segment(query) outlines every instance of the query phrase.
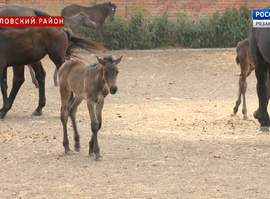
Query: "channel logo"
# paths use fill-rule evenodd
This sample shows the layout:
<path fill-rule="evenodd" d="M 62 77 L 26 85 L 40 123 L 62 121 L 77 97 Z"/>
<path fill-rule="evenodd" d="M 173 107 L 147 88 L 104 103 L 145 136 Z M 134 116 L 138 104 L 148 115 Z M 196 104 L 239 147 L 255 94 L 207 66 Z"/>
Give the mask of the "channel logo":
<path fill-rule="evenodd" d="M 64 25 L 64 17 L 57 16 L 45 17 L 8 17 L 0 16 L 0 26 L 5 27 L 29 27 L 42 26 L 53 27 L 57 26 L 63 27 Z"/>
<path fill-rule="evenodd" d="M 270 10 L 253 10 L 253 28 L 270 28 Z"/>

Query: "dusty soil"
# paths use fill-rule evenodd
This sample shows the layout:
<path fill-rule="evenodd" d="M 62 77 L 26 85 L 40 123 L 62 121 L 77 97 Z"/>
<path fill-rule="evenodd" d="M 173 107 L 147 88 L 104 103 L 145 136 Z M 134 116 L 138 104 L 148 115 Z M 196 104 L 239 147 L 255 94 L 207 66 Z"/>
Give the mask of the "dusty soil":
<path fill-rule="evenodd" d="M 247 104 L 249 120 L 244 120 L 240 110 L 236 116 L 231 116 L 238 90 L 238 75 L 241 71 L 235 62 L 235 49 L 203 49 L 197 50 L 169 48 L 165 49 L 130 51 L 126 50 L 106 52 L 116 57 L 123 54 L 124 58 L 119 65 L 118 92 L 106 98 L 103 113 L 103 126 L 99 133 L 99 142 L 103 159 L 101 162 L 96 162 L 93 157 L 88 157 L 88 144 L 91 134 L 89 117 L 85 102 L 80 105 L 77 115 L 78 127 L 81 138 L 81 151 L 69 156 L 58 155 L 63 151 L 62 140 L 62 126 L 60 120 L 60 101 L 58 88 L 53 86 L 52 76 L 54 71 L 54 64 L 46 56 L 42 61 L 47 73 L 46 82 L 46 95 L 47 103 L 41 116 L 30 116 L 37 106 L 38 91 L 31 82 L 28 70 L 26 70 L 26 80 L 19 93 L 12 109 L 0 123 L 0 162 L 1 166 L 0 179 L 0 198 L 205 198 L 268 198 L 270 194 L 270 158 L 269 151 L 270 141 L 268 133 L 259 133 L 259 123 L 252 116 L 258 105 L 256 93 L 256 81 L 254 73 L 248 79 Z M 95 57 L 89 53 L 81 52 L 79 54 L 91 63 L 96 62 Z M 74 145 L 71 121 L 68 128 L 71 145 Z M 10 87 L 12 72 L 9 68 L 9 83 Z M 102 52 L 96 54 L 102 57 Z"/>

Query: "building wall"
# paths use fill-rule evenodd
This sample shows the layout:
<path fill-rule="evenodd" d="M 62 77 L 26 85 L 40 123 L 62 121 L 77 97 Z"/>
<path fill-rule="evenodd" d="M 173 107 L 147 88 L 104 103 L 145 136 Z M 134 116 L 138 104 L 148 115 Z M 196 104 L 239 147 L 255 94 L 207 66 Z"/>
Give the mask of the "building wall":
<path fill-rule="evenodd" d="M 171 18 L 177 16 L 177 13 L 182 11 L 186 9 L 188 16 L 194 18 L 206 17 L 212 15 L 216 11 L 224 12 L 226 9 L 230 9 L 234 6 L 237 10 L 243 5 L 247 6 L 250 9 L 259 9 L 265 6 L 270 4 L 269 1 L 263 0 L 111 0 L 111 2 L 117 5 L 117 11 L 116 15 L 123 17 L 128 17 L 131 12 L 133 8 L 138 7 L 143 10 L 144 10 L 146 15 L 155 16 L 164 13 L 165 10 L 168 9 L 168 14 Z M 0 0 L 0 6 L 10 4 L 14 4 L 26 6 L 36 8 L 40 10 L 44 11 L 52 15 L 60 15 L 62 8 L 71 4 L 75 3 L 84 6 L 92 6 L 98 3 L 102 3 L 110 1 L 108 0 L 44 0 Z"/>

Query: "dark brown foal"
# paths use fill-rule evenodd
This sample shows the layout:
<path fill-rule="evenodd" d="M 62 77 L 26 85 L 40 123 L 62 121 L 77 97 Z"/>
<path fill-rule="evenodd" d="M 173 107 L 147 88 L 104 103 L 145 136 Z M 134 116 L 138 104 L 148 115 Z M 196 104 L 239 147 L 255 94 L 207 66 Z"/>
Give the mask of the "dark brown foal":
<path fill-rule="evenodd" d="M 244 120 L 248 119 L 247 115 L 246 100 L 245 93 L 246 95 L 247 84 L 246 80 L 247 78 L 251 73 L 254 69 L 254 64 L 249 47 L 249 40 L 247 37 L 247 39 L 240 41 L 237 45 L 236 50 L 237 54 L 236 59 L 237 64 L 239 64 L 240 65 L 241 73 L 239 77 L 239 85 L 238 96 L 235 107 L 234 106 L 233 113 L 235 114 L 237 113 L 239 106 L 241 103 L 241 94 L 243 97 L 243 105 L 242 112 L 244 116 Z"/>
<path fill-rule="evenodd" d="M 240 41 L 237 45 L 236 52 L 237 50 L 236 63 L 240 65 L 241 73 L 239 79 L 239 85 L 238 98 L 236 102 L 236 104 L 233 110 L 234 114 L 236 114 L 241 103 L 241 94 L 243 97 L 243 105 L 242 112 L 244 116 L 244 120 L 248 119 L 247 114 L 246 101 L 245 92 L 246 94 L 247 85 L 246 78 L 251 74 L 254 69 L 254 63 L 249 46 L 249 40 L 247 37 L 247 39 Z M 267 95 L 267 105 L 270 97 L 269 74 L 270 71 L 269 71 L 267 71 L 267 75 L 266 79 L 267 89 L 268 94 Z M 257 111 L 255 111 L 253 115 L 257 120 Z"/>

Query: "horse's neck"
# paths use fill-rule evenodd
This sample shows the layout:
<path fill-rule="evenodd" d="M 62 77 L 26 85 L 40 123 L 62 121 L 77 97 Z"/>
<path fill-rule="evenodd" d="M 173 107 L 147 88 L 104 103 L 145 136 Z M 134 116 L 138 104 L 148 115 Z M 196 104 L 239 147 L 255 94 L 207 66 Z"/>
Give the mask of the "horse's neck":
<path fill-rule="evenodd" d="M 94 13 L 98 12 L 100 17 L 101 15 L 103 18 L 99 20 L 104 22 L 107 17 L 109 14 L 109 7 L 107 6 L 97 6 L 95 7 L 84 7 L 83 10 L 84 8 L 84 13 L 87 13 L 89 15 L 93 13 Z"/>

